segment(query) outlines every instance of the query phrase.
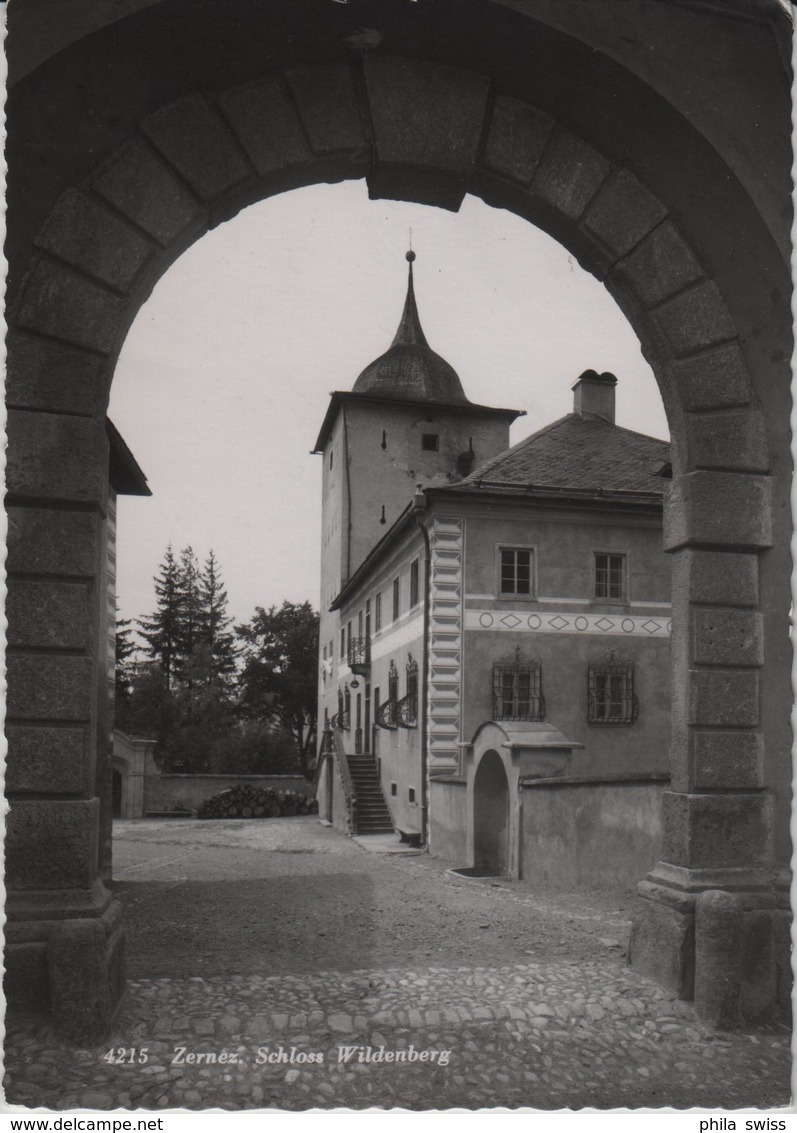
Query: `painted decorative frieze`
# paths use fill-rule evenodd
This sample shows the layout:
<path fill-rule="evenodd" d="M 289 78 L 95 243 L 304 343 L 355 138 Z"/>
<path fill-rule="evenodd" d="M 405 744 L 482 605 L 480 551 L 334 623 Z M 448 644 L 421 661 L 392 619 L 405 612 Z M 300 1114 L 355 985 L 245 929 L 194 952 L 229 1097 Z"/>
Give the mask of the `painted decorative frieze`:
<path fill-rule="evenodd" d="M 511 631 L 519 632 L 528 631 L 546 634 L 568 634 L 602 636 L 632 636 L 648 638 L 669 638 L 671 634 L 671 618 L 646 615 L 574 613 L 570 611 L 540 611 L 469 609 L 465 615 L 465 628 L 469 630 Z"/>

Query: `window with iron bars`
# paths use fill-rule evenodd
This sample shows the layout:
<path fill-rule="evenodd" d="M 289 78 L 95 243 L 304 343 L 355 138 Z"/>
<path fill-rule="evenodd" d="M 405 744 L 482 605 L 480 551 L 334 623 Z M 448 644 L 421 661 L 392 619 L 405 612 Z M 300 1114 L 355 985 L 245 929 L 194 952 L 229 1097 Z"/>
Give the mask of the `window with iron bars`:
<path fill-rule="evenodd" d="M 598 598 L 621 599 L 625 597 L 625 554 L 594 553 L 594 596 Z"/>
<path fill-rule="evenodd" d="M 540 721 L 545 718 L 545 700 L 542 693 L 541 670 L 540 663 L 495 663 L 493 671 L 493 719 Z"/>
<path fill-rule="evenodd" d="M 406 672 L 406 694 L 397 705 L 397 721 L 400 726 L 407 727 L 413 727 L 417 726 L 418 704 L 418 664 L 409 654 Z"/>
<path fill-rule="evenodd" d="M 614 662 L 603 664 L 590 664 L 588 670 L 588 722 L 592 724 L 609 725 L 630 725 L 638 720 L 638 699 L 634 691 L 634 667 L 632 662 Z"/>
<path fill-rule="evenodd" d="M 332 720 L 332 726 L 338 730 L 349 730 L 350 726 L 350 716 L 351 698 L 348 686 L 343 690 L 338 689 L 338 711 Z"/>
<path fill-rule="evenodd" d="M 376 715 L 376 722 L 380 727 L 388 729 L 395 729 L 398 725 L 397 712 L 398 702 L 398 673 L 394 661 L 391 660 L 388 677 L 388 700 L 378 707 Z"/>

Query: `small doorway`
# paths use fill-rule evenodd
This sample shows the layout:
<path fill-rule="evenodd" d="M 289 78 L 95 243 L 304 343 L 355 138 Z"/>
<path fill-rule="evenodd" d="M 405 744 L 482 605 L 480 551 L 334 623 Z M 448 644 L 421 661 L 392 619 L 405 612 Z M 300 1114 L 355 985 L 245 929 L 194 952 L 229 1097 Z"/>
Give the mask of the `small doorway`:
<path fill-rule="evenodd" d="M 497 752 L 491 750 L 485 753 L 480 762 L 475 775 L 474 785 L 474 873 L 483 876 L 504 876 L 508 875 L 509 809 L 509 792 L 507 778 L 503 763 Z"/>

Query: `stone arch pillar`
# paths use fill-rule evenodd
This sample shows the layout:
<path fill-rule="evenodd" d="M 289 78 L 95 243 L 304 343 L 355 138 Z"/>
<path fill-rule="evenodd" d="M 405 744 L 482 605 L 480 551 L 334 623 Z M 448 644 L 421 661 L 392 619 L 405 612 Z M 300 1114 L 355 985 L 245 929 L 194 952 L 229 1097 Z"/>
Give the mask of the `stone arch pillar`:
<path fill-rule="evenodd" d="M 120 981 L 111 974 L 117 915 L 97 872 L 98 769 L 109 757 L 101 720 L 103 528 L 107 510 L 107 446 L 103 423 L 114 364 L 129 324 L 156 280 L 193 240 L 249 203 L 315 181 L 367 176 L 369 193 L 457 209 L 466 191 L 520 214 L 550 232 L 605 282 L 632 323 L 659 380 L 674 439 L 674 478 L 667 505 L 667 545 L 674 555 L 673 787 L 665 808 L 666 857 L 643 887 L 644 905 L 635 936 L 635 963 L 689 994 L 694 894 L 707 887 L 737 888 L 748 895 L 751 910 L 772 906 L 768 807 L 762 763 L 758 677 L 765 656 L 758 602 L 758 556 L 771 545 L 769 457 L 763 423 L 721 277 L 713 279 L 655 189 L 544 111 L 497 88 L 487 75 L 439 63 L 376 54 L 361 61 L 295 65 L 234 89 L 188 95 L 147 115 L 133 139 L 62 193 L 36 237 L 29 268 L 9 319 L 9 738 L 8 902 L 11 985 L 38 987 L 40 1001 L 61 1003 L 72 973 L 57 963 L 59 934 L 77 919 L 91 923 L 106 951 L 92 979 L 110 990 L 102 1002 L 112 1003 Z M 667 924 L 659 948 L 667 964 L 652 965 L 647 944 Z M 95 1013 L 98 1031 L 107 1024 L 107 1007 Z"/>

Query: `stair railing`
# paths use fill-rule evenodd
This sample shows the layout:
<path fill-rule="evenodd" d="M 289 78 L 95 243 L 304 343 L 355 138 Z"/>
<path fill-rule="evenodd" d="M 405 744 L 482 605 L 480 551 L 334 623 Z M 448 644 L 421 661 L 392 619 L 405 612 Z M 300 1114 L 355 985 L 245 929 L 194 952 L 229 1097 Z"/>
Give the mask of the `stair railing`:
<path fill-rule="evenodd" d="M 339 771 L 344 793 L 348 818 L 348 834 L 357 834 L 357 799 L 356 790 L 354 786 L 342 737 L 339 731 L 331 731 L 335 761 Z"/>

